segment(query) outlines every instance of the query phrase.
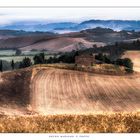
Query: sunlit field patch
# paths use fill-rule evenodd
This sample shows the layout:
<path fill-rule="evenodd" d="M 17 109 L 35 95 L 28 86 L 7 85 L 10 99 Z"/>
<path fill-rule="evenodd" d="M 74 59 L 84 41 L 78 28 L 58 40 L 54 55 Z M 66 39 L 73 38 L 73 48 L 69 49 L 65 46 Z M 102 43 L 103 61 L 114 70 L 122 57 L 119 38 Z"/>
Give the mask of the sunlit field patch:
<path fill-rule="evenodd" d="M 1 115 L 0 118 L 0 132 L 15 132 L 20 133 L 18 132 L 43 133 L 95 133 L 108 132 L 106 133 L 113 132 L 118 133 L 123 132 L 123 133 L 127 132 L 132 133 L 139 133 L 140 131 L 140 113 L 126 113 L 128 114 L 122 113 L 119 113 L 115 114 L 107 114 L 87 115 L 60 115 L 38 116 L 40 115 L 32 116 L 7 116 Z"/>

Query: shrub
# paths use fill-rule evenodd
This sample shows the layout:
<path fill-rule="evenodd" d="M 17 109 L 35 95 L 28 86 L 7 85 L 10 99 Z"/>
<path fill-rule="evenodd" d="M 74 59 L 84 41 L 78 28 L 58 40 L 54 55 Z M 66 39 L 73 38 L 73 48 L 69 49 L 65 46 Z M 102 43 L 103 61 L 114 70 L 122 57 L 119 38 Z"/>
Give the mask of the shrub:
<path fill-rule="evenodd" d="M 133 62 L 130 60 L 132 59 L 126 58 L 122 59 L 117 59 L 115 63 L 117 64 L 115 65 L 119 65 L 124 66 L 126 67 L 126 71 L 129 72 L 133 72 Z"/>
<path fill-rule="evenodd" d="M 32 65 L 31 59 L 27 57 L 25 57 L 22 61 L 21 63 L 20 61 L 19 68 L 23 68 L 28 67 Z"/>
<path fill-rule="evenodd" d="M 45 57 L 44 53 L 40 53 L 39 55 L 35 55 L 33 59 L 34 60 L 34 64 L 41 64 L 45 63 Z"/>

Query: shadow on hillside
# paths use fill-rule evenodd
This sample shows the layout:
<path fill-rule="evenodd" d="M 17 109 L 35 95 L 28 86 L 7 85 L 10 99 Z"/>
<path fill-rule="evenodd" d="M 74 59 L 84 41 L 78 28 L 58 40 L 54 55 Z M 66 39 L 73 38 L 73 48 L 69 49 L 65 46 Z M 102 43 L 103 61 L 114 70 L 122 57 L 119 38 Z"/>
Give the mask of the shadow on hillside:
<path fill-rule="evenodd" d="M 23 69 L 18 71 L 8 72 L 2 73 L 1 78 L 2 79 L 0 83 L 0 104 L 5 105 L 15 105 L 26 106 L 30 101 L 30 82 L 31 74 L 31 70 L 27 69 Z"/>

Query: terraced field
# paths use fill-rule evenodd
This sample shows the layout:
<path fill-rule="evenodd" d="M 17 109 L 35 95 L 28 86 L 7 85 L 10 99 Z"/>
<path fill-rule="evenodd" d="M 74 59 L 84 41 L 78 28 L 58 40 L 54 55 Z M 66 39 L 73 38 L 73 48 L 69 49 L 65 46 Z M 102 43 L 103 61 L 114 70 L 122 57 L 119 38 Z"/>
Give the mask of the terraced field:
<path fill-rule="evenodd" d="M 138 74 L 127 76 L 114 76 L 94 74 L 82 72 L 52 68 L 47 68 L 45 69 L 41 69 L 34 77 L 32 80 L 31 90 L 32 88 L 31 104 L 33 109 L 41 114 L 79 114 L 92 113 L 113 112 L 121 112 L 119 111 L 127 112 L 140 111 L 140 75 Z"/>

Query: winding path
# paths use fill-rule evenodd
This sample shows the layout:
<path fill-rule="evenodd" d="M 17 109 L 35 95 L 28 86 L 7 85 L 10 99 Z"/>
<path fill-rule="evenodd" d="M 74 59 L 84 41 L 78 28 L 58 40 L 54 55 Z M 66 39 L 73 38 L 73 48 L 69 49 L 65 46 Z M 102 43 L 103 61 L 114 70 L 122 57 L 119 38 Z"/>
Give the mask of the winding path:
<path fill-rule="evenodd" d="M 113 76 L 93 74 L 82 72 L 67 70 L 58 69 L 52 68 L 47 68 L 43 70 L 40 70 L 34 77 L 32 81 L 32 96 L 31 100 L 32 108 L 36 111 L 42 114 L 64 114 L 71 113 L 69 114 L 82 113 L 89 113 L 114 112 L 123 111 L 127 112 L 132 111 L 136 111 L 140 110 L 140 75 L 128 76 Z"/>

